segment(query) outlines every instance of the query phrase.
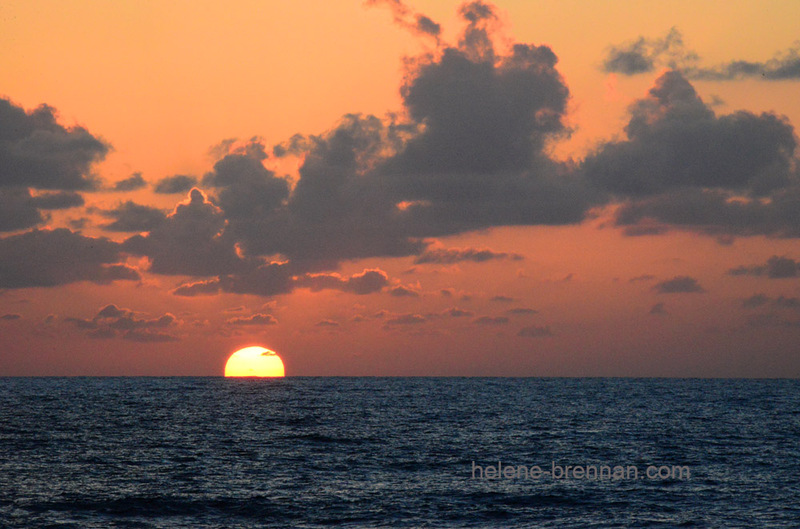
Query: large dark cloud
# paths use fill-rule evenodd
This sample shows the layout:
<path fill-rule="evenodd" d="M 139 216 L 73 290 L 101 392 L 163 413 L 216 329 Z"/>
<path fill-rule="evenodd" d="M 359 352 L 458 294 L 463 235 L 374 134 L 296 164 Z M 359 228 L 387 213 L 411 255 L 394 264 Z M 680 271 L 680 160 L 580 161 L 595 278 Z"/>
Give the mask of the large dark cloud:
<path fill-rule="evenodd" d="M 661 75 L 645 98 L 630 107 L 630 119 L 625 129 L 627 140 L 607 143 L 585 159 L 581 168 L 588 180 L 604 191 L 612 193 L 622 203 L 616 214 L 616 222 L 632 234 L 662 233 L 672 226 L 717 235 L 775 235 L 796 237 L 800 235 L 800 218 L 796 214 L 800 201 L 800 179 L 797 172 L 796 139 L 793 128 L 786 119 L 770 113 L 755 114 L 742 111 L 718 117 L 700 98 L 690 83 L 679 72 L 671 71 Z"/>
<path fill-rule="evenodd" d="M 101 210 L 100 213 L 104 216 L 115 220 L 103 226 L 103 230 L 121 232 L 138 232 L 156 230 L 166 219 L 166 215 L 159 209 L 148 206 L 137 204 L 131 201 L 127 201 L 110 210 Z"/>
<path fill-rule="evenodd" d="M 520 260 L 524 259 L 520 254 L 503 252 L 496 252 L 490 249 L 485 248 L 481 249 L 475 248 L 429 248 L 416 258 L 414 262 L 418 264 L 428 263 L 449 264 L 465 261 L 479 262 L 483 262 L 491 260 L 501 260 L 505 259 Z"/>
<path fill-rule="evenodd" d="M 796 143 L 792 126 L 784 119 L 769 113 L 758 115 L 743 111 L 719 117 L 700 98 L 690 83 L 679 72 L 671 71 L 660 76 L 647 97 L 635 103 L 630 110 L 631 117 L 625 129 L 627 140 L 605 144 L 600 150 L 585 160 L 584 169 L 591 180 L 610 192 L 628 196 L 652 195 L 675 189 L 696 188 L 713 188 L 734 191 L 748 195 L 761 196 L 787 185 L 796 177 L 791 171 Z"/>
<path fill-rule="evenodd" d="M 37 230 L 0 239 L 0 288 L 51 287 L 86 280 L 102 283 L 118 280 L 136 280 L 140 278 L 136 270 L 120 263 L 123 258 L 120 245 L 104 238 L 93 238 L 74 233 L 66 229 Z"/>
<path fill-rule="evenodd" d="M 770 80 L 800 79 L 800 44 L 796 43 L 793 47 L 777 53 L 770 59 L 763 61 L 733 60 L 725 63 L 707 67 L 699 65 L 700 57 L 694 52 L 686 48 L 681 33 L 673 27 L 664 38 L 650 38 L 640 37 L 634 41 L 611 47 L 603 63 L 603 71 L 610 73 L 619 73 L 625 75 L 632 75 L 650 72 L 661 66 L 680 71 L 691 80 L 724 81 L 747 78 Z"/>
<path fill-rule="evenodd" d="M 122 192 L 132 191 L 144 188 L 147 184 L 146 182 L 140 173 L 135 173 L 127 178 L 115 183 L 112 189 L 113 191 Z"/>
<path fill-rule="evenodd" d="M 41 211 L 46 210 L 59 210 L 82 206 L 85 200 L 79 193 L 64 191 L 38 194 L 34 196 L 28 188 L 22 187 L 0 188 L 0 232 L 22 230 L 42 224 L 48 220 L 48 214 Z"/>
<path fill-rule="evenodd" d="M 771 256 L 764 265 L 740 266 L 729 270 L 727 274 L 734 275 L 766 276 L 771 279 L 794 278 L 800 276 L 800 263 L 791 258 L 779 256 Z"/>
<path fill-rule="evenodd" d="M 198 182 L 196 177 L 188 175 L 175 175 L 173 176 L 163 178 L 156 183 L 154 187 L 154 192 L 161 194 L 176 194 L 189 192 Z"/>
<path fill-rule="evenodd" d="M 27 112 L 6 99 L 0 99 L 0 187 L 30 187 L 42 189 L 84 190 L 96 187 L 97 183 L 90 170 L 93 163 L 103 159 L 110 147 L 81 126 L 65 127 L 58 123 L 55 110 L 45 104 L 32 111 Z"/>

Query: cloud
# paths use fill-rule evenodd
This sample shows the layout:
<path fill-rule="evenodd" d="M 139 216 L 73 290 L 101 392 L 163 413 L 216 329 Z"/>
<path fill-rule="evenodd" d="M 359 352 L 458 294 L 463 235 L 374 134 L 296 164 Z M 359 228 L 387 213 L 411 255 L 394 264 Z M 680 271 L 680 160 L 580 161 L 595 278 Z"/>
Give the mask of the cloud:
<path fill-rule="evenodd" d="M 538 313 L 538 311 L 534 309 L 527 308 L 521 307 L 513 308 L 506 311 L 507 314 L 514 315 L 533 315 Z"/>
<path fill-rule="evenodd" d="M 13 313 L 8 313 L 1 316 L 0 315 L 0 320 L 8 321 L 17 320 L 21 319 L 23 317 L 19 314 Z"/>
<path fill-rule="evenodd" d="M 639 100 L 630 107 L 630 119 L 625 129 L 628 140 L 607 143 L 583 162 L 583 169 L 591 181 L 611 192 L 621 196 L 648 196 L 671 191 L 691 189 L 718 189 L 759 197 L 786 186 L 796 179 L 792 172 L 793 156 L 796 144 L 792 126 L 784 119 L 769 113 L 758 115 L 744 111 L 719 117 L 700 98 L 690 83 L 679 72 L 669 71 L 660 76 L 646 98 Z"/>
<path fill-rule="evenodd" d="M 768 303 L 770 299 L 769 297 L 762 293 L 758 293 L 760 294 L 755 294 L 747 298 L 742 301 L 742 306 L 746 308 L 753 308 L 762 306 Z"/>
<path fill-rule="evenodd" d="M 274 325 L 278 323 L 278 320 L 269 314 L 256 313 L 248 317 L 239 317 L 226 320 L 226 323 L 230 325 Z"/>
<path fill-rule="evenodd" d="M 451 317 L 469 317 L 475 314 L 471 311 L 462 309 L 454 307 L 448 309 L 443 313 Z"/>
<path fill-rule="evenodd" d="M 674 293 L 701 293 L 705 292 L 696 279 L 688 276 L 677 276 L 671 279 L 663 281 L 655 285 L 654 288 L 658 293 L 665 293 L 669 294 Z"/>
<path fill-rule="evenodd" d="M 308 274 L 296 278 L 294 284 L 297 288 L 308 288 L 314 291 L 319 291 L 325 289 L 332 289 L 362 295 L 368 294 L 382 290 L 389 283 L 387 274 L 383 271 L 379 269 L 365 269 L 360 274 L 355 274 L 348 278 L 344 278 L 338 274 L 334 273 L 328 274 Z"/>
<path fill-rule="evenodd" d="M 739 266 L 728 271 L 728 275 L 740 275 L 763 276 L 773 279 L 793 278 L 798 277 L 800 268 L 800 263 L 791 258 L 778 256 L 771 256 L 764 265 L 744 266 Z"/>
<path fill-rule="evenodd" d="M 611 46 L 603 63 L 603 71 L 610 73 L 617 73 L 628 75 L 651 72 L 657 67 L 667 67 L 671 69 L 678 69 L 693 63 L 698 59 L 696 54 L 685 49 L 682 36 L 679 30 L 674 27 L 662 38 L 650 39 L 642 37 L 618 46 Z"/>
<path fill-rule="evenodd" d="M 221 236 L 226 225 L 226 220 L 221 209 L 210 202 L 200 190 L 192 189 L 188 201 L 180 203 L 170 215 L 145 235 L 136 235 L 124 241 L 123 248 L 130 253 L 147 256 L 151 261 L 150 271 L 157 274 L 176 275 L 209 276 L 233 273 L 242 267 L 243 263 L 236 253 L 234 242 Z"/>
<path fill-rule="evenodd" d="M 414 314 L 408 313 L 386 320 L 386 325 L 413 325 L 425 323 L 428 319 L 424 316 L 419 314 Z"/>
<path fill-rule="evenodd" d="M 700 57 L 694 52 L 686 48 L 680 31 L 673 27 L 665 37 L 650 39 L 644 37 L 610 48 L 603 63 L 603 70 L 608 73 L 617 73 L 625 75 L 632 75 L 651 72 L 658 68 L 666 68 L 681 71 L 688 79 L 710 81 L 724 81 L 749 78 L 768 80 L 784 80 L 800 78 L 800 41 L 786 50 L 775 53 L 773 57 L 764 61 L 751 61 L 738 59 L 712 66 L 704 67 L 699 65 Z"/>
<path fill-rule="evenodd" d="M 391 296 L 398 297 L 419 297 L 420 295 L 418 291 L 408 287 L 402 285 L 398 285 L 392 288 L 391 288 L 389 292 Z"/>
<path fill-rule="evenodd" d="M 160 331 L 177 326 L 179 322 L 174 315 L 167 313 L 155 318 L 139 318 L 137 313 L 129 309 L 121 308 L 114 304 L 110 304 L 101 308 L 91 320 L 75 317 L 65 317 L 64 321 L 70 323 L 79 329 L 88 330 L 87 337 L 97 339 L 111 339 L 119 336 L 127 340 L 142 342 L 157 342 L 178 341 L 179 337 Z"/>
<path fill-rule="evenodd" d="M 0 231 L 16 231 L 29 228 L 46 222 L 49 218 L 47 214 L 43 214 L 41 210 L 55 210 L 66 209 L 83 205 L 85 200 L 79 193 L 69 192 L 40 193 L 34 196 L 27 187 L 12 187 L 6 188 L 0 187 Z"/>
<path fill-rule="evenodd" d="M 446 264 L 450 264 L 463 261 L 482 262 L 493 260 L 501 260 L 505 259 L 522 260 L 523 256 L 515 253 L 497 252 L 489 249 L 465 248 L 436 248 L 426 250 L 413 261 L 417 264 L 429 263 Z"/>
<path fill-rule="evenodd" d="M 21 234 L 0 238 L 0 288 L 52 287 L 85 280 L 102 283 L 118 280 L 140 280 L 138 272 L 132 268 L 120 263 L 122 258 L 121 245 L 104 238 L 87 237 L 62 228 L 53 230 L 35 230 Z"/>
<path fill-rule="evenodd" d="M 654 315 L 667 315 L 668 313 L 665 308 L 665 305 L 662 301 L 661 303 L 657 303 L 652 306 L 649 312 L 649 314 Z"/>
<path fill-rule="evenodd" d="M 334 320 L 326 319 L 327 320 L 322 320 L 316 323 L 315 326 L 318 327 L 324 327 L 335 328 L 340 326 L 340 324 Z"/>
<path fill-rule="evenodd" d="M 504 316 L 491 317 L 489 316 L 483 316 L 473 319 L 472 323 L 480 325 L 504 325 L 509 323 L 509 318 Z"/>
<path fill-rule="evenodd" d="M 630 282 L 647 281 L 655 279 L 655 276 L 651 274 L 644 274 L 642 275 L 630 278 L 629 281 Z"/>
<path fill-rule="evenodd" d="M 497 295 L 490 298 L 490 302 L 491 301 L 503 303 L 509 303 L 515 301 L 515 298 L 503 295 Z"/>
<path fill-rule="evenodd" d="M 383 4 L 389 7 L 392 12 L 395 23 L 415 34 L 435 38 L 438 43 L 438 38 L 441 32 L 441 26 L 428 17 L 419 13 L 415 13 L 407 6 L 399 0 L 367 0 L 367 5 L 371 6 Z"/>
<path fill-rule="evenodd" d="M 188 175 L 175 175 L 160 179 L 154 186 L 154 192 L 160 194 L 171 194 L 188 193 L 198 182 L 196 177 Z"/>
<path fill-rule="evenodd" d="M 106 217 L 114 219 L 114 222 L 101 226 L 105 231 L 125 232 L 137 232 L 150 231 L 159 227 L 166 219 L 164 212 L 159 209 L 148 206 L 137 204 L 131 201 L 127 201 L 110 210 L 99 210 L 100 214 Z"/>
<path fill-rule="evenodd" d="M 96 188 L 98 183 L 90 170 L 94 163 L 102 160 L 109 150 L 109 146 L 80 126 L 66 127 L 58 124 L 55 109 L 44 104 L 32 111 L 27 111 L 5 99 L 0 98 L 0 183 L 0 188 L 15 187 L 31 187 L 39 189 L 66 190 L 84 190 Z"/>
<path fill-rule="evenodd" d="M 137 172 L 127 178 L 117 182 L 113 185 L 112 190 L 118 192 L 126 192 L 141 189 L 147 186 L 146 182 L 143 178 L 141 173 Z"/>
<path fill-rule="evenodd" d="M 521 329 L 517 334 L 517 335 L 522 337 L 539 338 L 549 337 L 554 336 L 549 326 L 529 326 Z"/>

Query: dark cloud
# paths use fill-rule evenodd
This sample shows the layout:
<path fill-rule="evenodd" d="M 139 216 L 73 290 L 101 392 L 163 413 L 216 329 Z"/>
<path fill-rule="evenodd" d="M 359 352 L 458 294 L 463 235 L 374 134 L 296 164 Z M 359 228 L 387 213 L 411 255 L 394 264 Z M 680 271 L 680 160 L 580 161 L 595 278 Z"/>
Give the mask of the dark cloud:
<path fill-rule="evenodd" d="M 420 296 L 419 292 L 411 288 L 402 285 L 398 285 L 392 288 L 391 288 L 389 292 L 391 296 L 398 297 L 418 297 Z"/>
<path fill-rule="evenodd" d="M 699 65 L 700 56 L 685 47 L 681 33 L 676 28 L 672 28 L 665 37 L 653 39 L 642 37 L 619 46 L 611 47 L 603 63 L 604 72 L 630 75 L 651 72 L 658 68 L 668 68 L 681 71 L 688 79 L 710 81 L 724 81 L 749 78 L 768 80 L 784 80 L 800 78 L 800 42 L 786 50 L 775 54 L 772 58 L 762 61 L 733 60 L 719 65 L 704 67 Z"/>
<path fill-rule="evenodd" d="M 339 327 L 340 325 L 339 323 L 333 320 L 327 319 L 326 320 L 322 320 L 316 323 L 315 326 L 318 327 Z"/>
<path fill-rule="evenodd" d="M 71 192 L 40 193 L 34 196 L 28 187 L 12 187 L 4 188 L 0 187 L 0 231 L 16 231 L 36 226 L 48 221 L 48 214 L 42 214 L 42 210 L 49 210 L 66 209 L 83 205 L 84 201 L 80 194 Z"/>
<path fill-rule="evenodd" d="M 0 187 L 30 187 L 39 189 L 84 190 L 97 187 L 97 182 L 90 172 L 92 164 L 103 159 L 109 150 L 109 146 L 82 127 L 76 126 L 68 128 L 58 124 L 55 109 L 44 104 L 35 110 L 27 112 L 6 99 L 0 99 Z"/>
<path fill-rule="evenodd" d="M 655 279 L 655 276 L 650 274 L 642 274 L 644 275 L 637 276 L 630 279 L 629 278 L 629 282 L 647 281 Z"/>
<path fill-rule="evenodd" d="M 103 230 L 118 232 L 139 232 L 155 230 L 165 222 L 166 216 L 162 210 L 148 206 L 137 204 L 131 201 L 127 201 L 110 210 L 99 210 L 100 214 L 108 218 L 114 219 L 114 222 L 102 226 Z"/>
<path fill-rule="evenodd" d="M 84 205 L 84 200 L 81 194 L 74 192 L 63 191 L 59 192 L 38 194 L 32 198 L 31 202 L 33 206 L 39 209 L 50 210 L 59 210 L 77 207 Z"/>
<path fill-rule="evenodd" d="M 161 194 L 176 194 L 189 192 L 198 182 L 196 177 L 188 175 L 175 175 L 173 176 L 163 178 L 156 183 L 154 187 L 154 192 Z"/>
<path fill-rule="evenodd" d="M 472 311 L 462 309 L 455 307 L 453 307 L 446 310 L 445 314 L 451 317 L 468 317 L 474 314 Z"/>
<path fill-rule="evenodd" d="M 226 323 L 232 325 L 273 325 L 278 323 L 278 320 L 269 314 L 256 313 L 248 317 L 239 317 L 226 320 Z"/>
<path fill-rule="evenodd" d="M 654 286 L 654 290 L 660 293 L 702 293 L 706 291 L 701 286 L 696 279 L 688 276 L 676 276 L 674 278 L 660 282 Z"/>
<path fill-rule="evenodd" d="M 0 288 L 51 287 L 86 280 L 101 283 L 122 279 L 139 279 L 138 271 L 119 263 L 122 258 L 120 245 L 107 239 L 87 237 L 62 228 L 54 230 L 37 230 L 0 239 Z"/>
<path fill-rule="evenodd" d="M 503 303 L 509 303 L 515 301 L 515 298 L 514 298 L 507 296 L 501 295 L 497 295 L 490 298 L 490 301 L 498 302 Z"/>
<path fill-rule="evenodd" d="M 619 46 L 614 46 L 610 48 L 603 63 L 603 70 L 608 73 L 620 73 L 626 75 L 631 75 L 653 71 L 657 66 L 675 69 L 694 63 L 698 58 L 696 54 L 685 49 L 680 31 L 673 27 L 664 38 L 649 39 L 642 37 Z"/>
<path fill-rule="evenodd" d="M 728 270 L 728 275 L 740 275 L 765 276 L 771 279 L 778 279 L 799 277 L 800 263 L 791 258 L 778 256 L 771 256 L 764 265 L 742 266 Z"/>
<path fill-rule="evenodd" d="M 426 250 L 414 260 L 416 264 L 430 263 L 449 264 L 463 261 L 482 262 L 493 260 L 511 259 L 514 260 L 522 260 L 524 256 L 514 253 L 498 252 L 488 249 L 466 248 L 436 248 Z"/>
<path fill-rule="evenodd" d="M 365 270 L 348 278 L 344 278 L 338 274 L 308 274 L 296 278 L 294 285 L 300 288 L 308 288 L 314 291 L 319 291 L 325 289 L 331 289 L 363 295 L 368 294 L 382 290 L 389 283 L 387 274 L 381 270 L 377 269 Z"/>
<path fill-rule="evenodd" d="M 529 326 L 521 329 L 516 335 L 523 337 L 537 338 L 550 337 L 554 335 L 549 326 Z"/>
<path fill-rule="evenodd" d="M 747 298 L 742 301 L 742 306 L 746 308 L 753 308 L 760 307 L 768 303 L 770 299 L 769 297 L 762 293 L 758 293 L 760 294 L 755 294 Z"/>
<path fill-rule="evenodd" d="M 649 312 L 649 314 L 654 315 L 666 315 L 668 314 L 666 310 L 665 305 L 662 301 L 661 303 L 657 303 L 652 306 Z"/>
<path fill-rule="evenodd" d="M 172 275 L 210 276 L 234 273 L 245 265 L 235 251 L 234 242 L 223 237 L 226 221 L 222 210 L 207 200 L 205 195 L 199 189 L 192 189 L 189 200 L 178 205 L 174 212 L 146 235 L 136 235 L 123 242 L 123 248 L 130 253 L 147 256 L 151 263 L 150 270 L 154 273 Z"/>
<path fill-rule="evenodd" d="M 407 6 L 399 0 L 367 0 L 367 5 L 386 5 L 392 12 L 395 23 L 415 34 L 432 37 L 437 40 L 441 32 L 441 26 L 428 17 L 422 14 L 415 13 Z"/>
<path fill-rule="evenodd" d="M 113 185 L 112 190 L 118 192 L 126 192 L 141 189 L 147 186 L 146 182 L 143 178 L 141 173 L 137 172 L 127 178 L 117 182 Z"/>
<path fill-rule="evenodd" d="M 493 317 L 487 316 L 482 316 L 474 319 L 472 323 L 480 325 L 501 325 L 508 324 L 510 320 L 508 317 L 502 316 Z"/>
<path fill-rule="evenodd" d="M 0 315 L 0 320 L 8 321 L 21 319 L 23 317 L 19 314 L 13 313 L 8 313 L 1 316 Z"/>
<path fill-rule="evenodd" d="M 584 161 L 583 168 L 590 180 L 611 192 L 623 196 L 654 195 L 674 190 L 714 188 L 754 196 L 762 196 L 786 186 L 796 179 L 792 171 L 796 142 L 791 125 L 783 118 L 767 113 L 757 115 L 743 111 L 719 117 L 699 97 L 690 83 L 679 72 L 671 71 L 660 76 L 646 98 L 638 101 L 630 109 L 631 117 L 625 129 L 628 140 L 608 143 Z"/>
<path fill-rule="evenodd" d="M 534 309 L 527 308 L 521 307 L 513 308 L 506 311 L 507 314 L 514 315 L 533 315 L 538 313 L 538 311 Z"/>
<path fill-rule="evenodd" d="M 73 324 L 76 328 L 89 331 L 86 336 L 96 339 L 111 339 L 119 336 L 127 340 L 142 342 L 157 342 L 176 341 L 180 338 L 160 331 L 178 325 L 178 321 L 172 314 L 167 313 L 155 318 L 143 318 L 130 309 L 121 308 L 114 304 L 109 304 L 99 310 L 91 320 L 75 317 L 65 317 L 64 321 Z"/>
<path fill-rule="evenodd" d="M 386 320 L 386 325 L 412 325 L 424 323 L 428 321 L 426 317 L 422 315 L 418 314 L 410 314 L 405 314 Z"/>

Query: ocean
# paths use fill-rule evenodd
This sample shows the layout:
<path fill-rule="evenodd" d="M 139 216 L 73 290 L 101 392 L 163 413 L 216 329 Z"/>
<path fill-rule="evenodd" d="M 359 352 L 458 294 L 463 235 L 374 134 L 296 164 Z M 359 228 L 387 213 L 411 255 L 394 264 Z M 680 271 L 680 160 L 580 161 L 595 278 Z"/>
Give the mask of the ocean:
<path fill-rule="evenodd" d="M 338 378 L 231 379 L 215 378 L 0 378 L 0 527 L 96 528 L 403 527 L 578 527 L 800 527 L 800 380 L 462 378 Z"/>

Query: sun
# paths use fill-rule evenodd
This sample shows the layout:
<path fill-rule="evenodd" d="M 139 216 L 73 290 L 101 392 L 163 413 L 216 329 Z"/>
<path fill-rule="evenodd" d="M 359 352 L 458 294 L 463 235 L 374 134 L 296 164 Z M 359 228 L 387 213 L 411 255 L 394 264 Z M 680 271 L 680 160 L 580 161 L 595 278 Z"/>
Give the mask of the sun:
<path fill-rule="evenodd" d="M 285 373 L 283 363 L 281 359 L 275 352 L 260 346 L 250 346 L 238 350 L 231 355 L 227 361 L 224 373 L 224 377 L 284 377 Z"/>

